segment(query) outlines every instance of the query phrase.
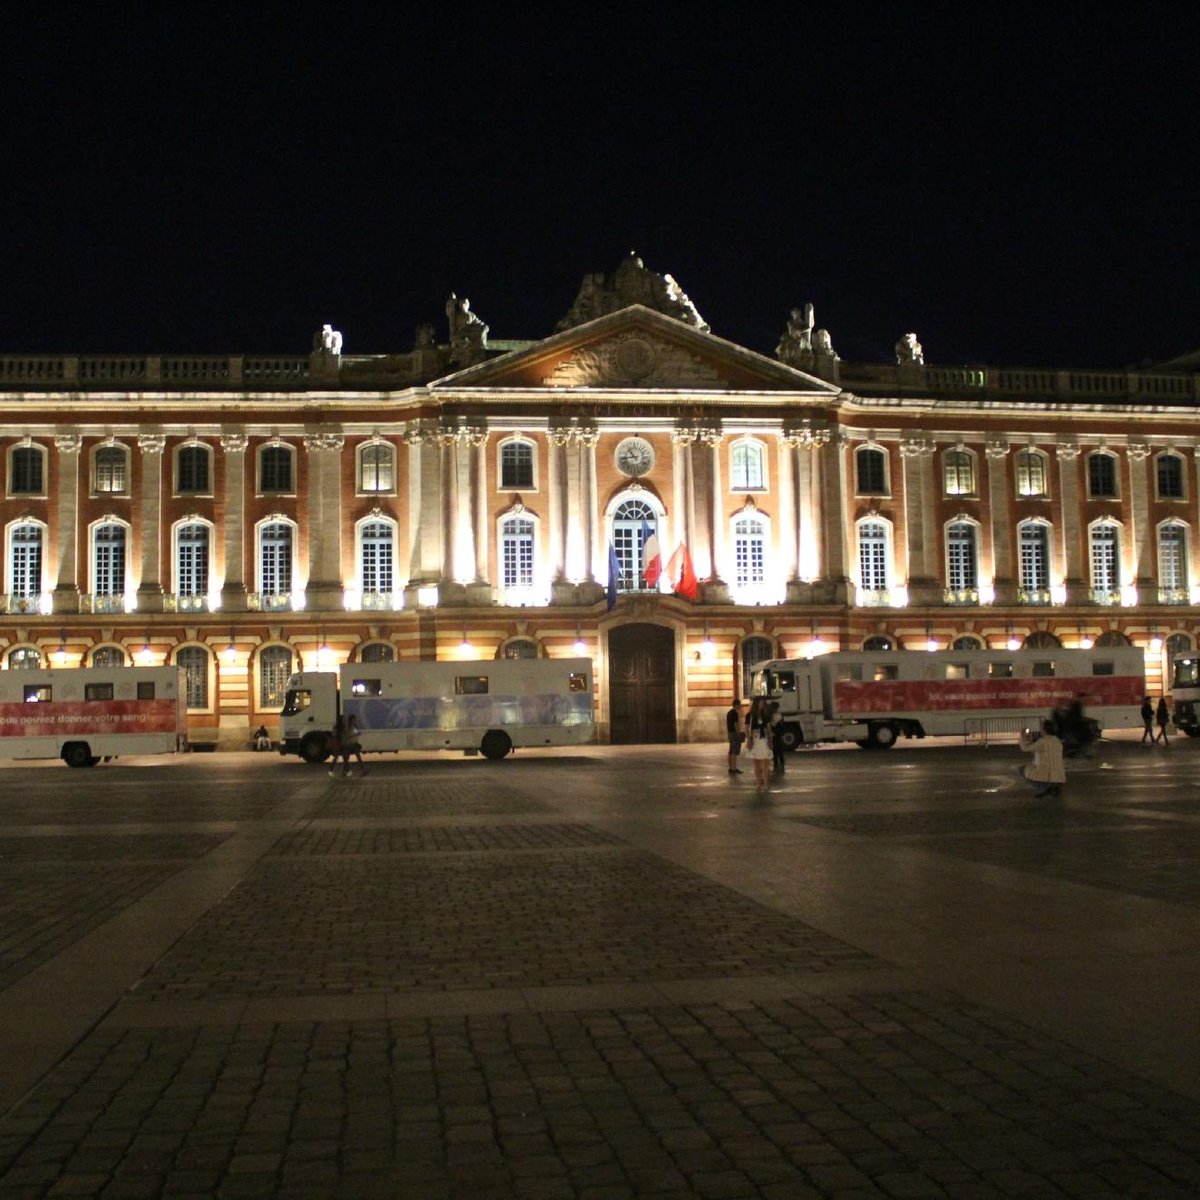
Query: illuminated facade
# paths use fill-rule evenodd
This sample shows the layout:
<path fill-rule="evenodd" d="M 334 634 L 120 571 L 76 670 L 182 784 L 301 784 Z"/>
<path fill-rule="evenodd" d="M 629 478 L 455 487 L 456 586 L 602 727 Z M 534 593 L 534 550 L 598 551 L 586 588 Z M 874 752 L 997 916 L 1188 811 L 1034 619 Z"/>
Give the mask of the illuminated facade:
<path fill-rule="evenodd" d="M 93 357 L 0 355 L 3 581 L 0 666 L 176 662 L 187 670 L 192 738 L 236 747 L 278 710 L 289 671 L 357 659 L 590 654 L 596 661 L 602 735 L 618 741 L 712 739 L 749 663 L 773 655 L 800 656 L 886 638 L 897 649 L 1127 641 L 1146 649 L 1148 685 L 1157 691 L 1168 652 L 1196 646 L 1200 520 L 1200 377 L 1187 369 L 1113 373 L 930 367 L 910 334 L 887 365 L 842 363 L 809 311 L 795 312 L 773 357 L 716 337 L 675 282 L 629 259 L 614 274 L 588 276 L 560 330 L 538 342 L 495 342 L 464 300 L 450 299 L 446 342 L 424 326 L 409 353 L 349 356 L 327 326 L 304 357 Z M 648 584 L 643 540 L 653 533 L 666 570 Z M 697 598 L 672 594 L 691 567 Z M 606 596 L 615 559 L 618 600 Z"/>

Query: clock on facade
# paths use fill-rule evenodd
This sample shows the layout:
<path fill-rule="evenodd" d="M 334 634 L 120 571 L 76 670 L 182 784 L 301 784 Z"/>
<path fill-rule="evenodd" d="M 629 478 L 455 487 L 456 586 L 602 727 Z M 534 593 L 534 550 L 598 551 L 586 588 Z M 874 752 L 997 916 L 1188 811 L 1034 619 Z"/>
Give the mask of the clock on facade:
<path fill-rule="evenodd" d="M 616 448 L 615 457 L 618 468 L 627 476 L 637 478 L 647 474 L 654 464 L 654 451 L 649 442 L 639 437 L 630 437 L 621 441 Z"/>

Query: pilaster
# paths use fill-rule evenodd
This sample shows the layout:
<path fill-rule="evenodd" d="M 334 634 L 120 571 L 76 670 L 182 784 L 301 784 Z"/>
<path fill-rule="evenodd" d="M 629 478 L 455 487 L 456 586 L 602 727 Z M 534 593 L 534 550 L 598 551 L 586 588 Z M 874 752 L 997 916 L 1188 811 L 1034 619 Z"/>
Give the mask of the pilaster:
<path fill-rule="evenodd" d="M 1080 452 L 1080 446 L 1072 441 L 1056 444 L 1056 455 L 1059 465 L 1059 481 L 1061 522 L 1060 526 L 1061 566 L 1067 603 L 1073 605 L 1086 603 L 1090 596 L 1090 584 L 1084 568 L 1077 463 Z"/>
<path fill-rule="evenodd" d="M 137 607 L 140 612 L 161 612 L 164 608 L 164 591 L 161 578 L 161 518 L 162 506 L 161 489 L 163 453 L 166 439 L 163 434 L 143 434 L 138 437 L 137 444 L 141 457 L 141 573 L 137 593 Z"/>
<path fill-rule="evenodd" d="M 79 519 L 78 486 L 80 453 L 82 440 L 77 433 L 56 435 L 54 443 L 58 458 L 58 511 L 53 525 L 57 562 L 57 568 L 52 597 L 54 613 L 79 613 L 80 591 L 78 585 L 78 539 Z"/>
<path fill-rule="evenodd" d="M 220 444 L 224 457 L 224 517 L 225 572 L 221 595 L 222 610 L 245 611 L 247 606 L 247 590 L 245 582 L 245 452 L 249 443 L 245 433 L 229 433 L 220 436 Z"/>
<path fill-rule="evenodd" d="M 305 435 L 303 442 L 309 461 L 307 522 L 308 544 L 308 577 L 305 595 L 306 609 L 318 611 L 341 610 L 344 606 L 341 570 L 341 530 L 340 455 L 344 445 L 344 436 L 339 433 L 323 431 Z"/>

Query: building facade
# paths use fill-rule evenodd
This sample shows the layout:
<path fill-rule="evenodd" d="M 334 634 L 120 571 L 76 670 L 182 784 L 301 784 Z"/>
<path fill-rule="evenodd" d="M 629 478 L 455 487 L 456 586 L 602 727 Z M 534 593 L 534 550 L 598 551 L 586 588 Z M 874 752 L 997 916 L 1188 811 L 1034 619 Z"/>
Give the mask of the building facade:
<path fill-rule="evenodd" d="M 186 670 L 191 737 L 234 748 L 278 714 L 289 673 L 354 660 L 590 655 L 595 661 L 602 737 L 627 743 L 723 737 L 722 715 L 755 661 L 873 645 L 926 649 L 1127 642 L 1145 649 L 1149 689 L 1161 690 L 1170 652 L 1194 648 L 1200 631 L 1200 374 L 1188 360 L 1149 372 L 929 367 L 914 334 L 901 338 L 886 364 L 843 363 L 809 309 L 793 311 L 773 356 L 755 352 L 715 336 L 677 284 L 631 256 L 612 274 L 588 275 L 560 328 L 542 341 L 495 341 L 464 299 L 447 302 L 445 339 L 424 325 L 407 353 L 350 356 L 327 325 L 304 356 L 0 356 L 0 527 L 4 550 L 0 668 L 175 662 Z"/>

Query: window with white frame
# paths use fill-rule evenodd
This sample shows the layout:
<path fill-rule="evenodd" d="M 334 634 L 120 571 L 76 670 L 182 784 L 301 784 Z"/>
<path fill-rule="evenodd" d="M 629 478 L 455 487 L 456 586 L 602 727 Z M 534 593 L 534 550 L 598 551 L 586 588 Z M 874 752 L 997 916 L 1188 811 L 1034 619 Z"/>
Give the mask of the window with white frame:
<path fill-rule="evenodd" d="M 1019 558 L 1019 588 L 1026 592 L 1043 592 L 1049 588 L 1049 531 L 1046 523 L 1035 521 L 1026 521 L 1019 526 L 1018 542 Z"/>
<path fill-rule="evenodd" d="M 114 522 L 108 522 L 95 526 L 93 536 L 92 577 L 92 591 L 94 595 L 104 597 L 121 597 L 125 590 L 127 531 L 124 525 Z"/>
<path fill-rule="evenodd" d="M 126 495 L 129 489 L 128 452 L 124 446 L 112 444 L 98 446 L 94 453 L 94 491 L 99 494 Z"/>
<path fill-rule="evenodd" d="M 1043 452 L 1032 449 L 1018 451 L 1015 457 L 1016 489 L 1020 497 L 1041 497 L 1048 495 L 1047 478 L 1048 480 L 1047 457 Z"/>
<path fill-rule="evenodd" d="M 761 586 L 765 581 L 766 535 L 766 524 L 762 517 L 747 512 L 733 521 L 734 585 L 740 588 Z"/>
<path fill-rule="evenodd" d="M 864 591 L 880 593 L 888 590 L 890 586 L 888 527 L 880 520 L 865 520 L 858 524 L 858 544 L 859 584 Z"/>
<path fill-rule="evenodd" d="M 210 494 L 212 489 L 210 465 L 211 461 L 211 452 L 208 446 L 196 443 L 181 446 L 177 452 L 176 465 L 176 491 L 181 494 Z"/>
<path fill-rule="evenodd" d="M 1180 522 L 1165 522 L 1158 528 L 1159 587 L 1164 590 L 1182 593 L 1188 586 L 1187 527 Z"/>
<path fill-rule="evenodd" d="M 175 588 L 177 596 L 188 597 L 201 597 L 207 594 L 209 577 L 210 527 L 202 522 L 188 522 L 178 526 L 176 532 Z"/>
<path fill-rule="evenodd" d="M 210 654 L 206 648 L 192 645 L 179 648 L 175 653 L 175 664 L 183 670 L 186 707 L 190 710 L 204 710 L 209 708 L 209 678 Z"/>
<path fill-rule="evenodd" d="M 258 655 L 259 679 L 259 709 L 264 710 L 282 709 L 284 701 L 287 681 L 292 673 L 293 655 L 288 647 L 276 645 L 264 647 Z"/>
<path fill-rule="evenodd" d="M 27 646 L 16 648 L 9 652 L 7 661 L 10 670 L 36 669 L 41 668 L 42 660 L 41 652 L 36 648 Z"/>
<path fill-rule="evenodd" d="M 15 446 L 10 452 L 9 494 L 41 495 L 45 492 L 44 449 L 36 445 Z"/>
<path fill-rule="evenodd" d="M 1182 457 L 1174 452 L 1164 452 L 1156 459 L 1156 476 L 1158 496 L 1161 499 L 1171 499 L 1180 500 L 1185 499 L 1185 482 L 1186 474 Z"/>
<path fill-rule="evenodd" d="M 953 449 L 946 452 L 943 460 L 944 478 L 944 491 L 946 495 L 974 495 L 976 490 L 974 456 L 968 451 L 961 449 Z"/>
<path fill-rule="evenodd" d="M 499 544 L 500 552 L 501 584 L 506 589 L 532 588 L 534 580 L 534 522 L 527 517 L 510 515 L 501 522 Z"/>
<path fill-rule="evenodd" d="M 275 443 L 261 447 L 259 454 L 259 492 L 266 494 L 290 494 L 294 491 L 293 476 L 293 451 L 290 446 Z"/>
<path fill-rule="evenodd" d="M 375 519 L 364 522 L 359 527 L 359 575 L 363 594 L 392 595 L 394 588 L 395 527 L 391 521 Z"/>
<path fill-rule="evenodd" d="M 1114 498 L 1118 497 L 1117 474 L 1117 461 L 1114 455 L 1106 452 L 1094 452 L 1087 458 L 1088 482 L 1088 493 L 1090 498 Z"/>
<path fill-rule="evenodd" d="M 977 528 L 970 522 L 961 521 L 950 524 L 947 530 L 947 587 L 954 592 L 965 592 L 974 590 L 978 584 Z"/>
<path fill-rule="evenodd" d="M 7 565 L 8 591 L 12 596 L 30 600 L 40 595 L 42 588 L 42 568 L 44 548 L 44 529 L 39 523 L 23 522 L 10 526 L 8 540 L 8 560 Z"/>
<path fill-rule="evenodd" d="M 500 443 L 500 488 L 531 490 L 534 486 L 534 447 L 531 442 L 518 438 L 513 438 Z"/>
<path fill-rule="evenodd" d="M 730 489 L 736 492 L 761 491 L 766 489 L 765 452 L 763 444 L 753 439 L 743 439 L 733 442 L 730 452 Z"/>
<path fill-rule="evenodd" d="M 648 503 L 639 499 L 627 499 L 614 510 L 612 522 L 612 543 L 617 559 L 619 570 L 618 591 L 623 592 L 648 590 L 644 575 L 643 527 L 647 527 L 653 535 L 658 536 L 658 515 Z"/>
<path fill-rule="evenodd" d="M 1092 526 L 1089 534 L 1092 588 L 1095 592 L 1110 595 L 1116 592 L 1120 585 L 1120 528 L 1114 523 L 1099 523 Z"/>
<path fill-rule="evenodd" d="M 395 451 L 391 444 L 381 441 L 373 441 L 365 444 L 359 449 L 359 492 L 364 493 L 392 493 L 395 489 Z"/>
<path fill-rule="evenodd" d="M 281 521 L 270 521 L 259 527 L 258 566 L 259 584 L 258 591 L 265 596 L 281 596 L 290 594 L 292 583 L 292 574 L 294 530 L 290 523 Z"/>
<path fill-rule="evenodd" d="M 858 449 L 855 456 L 856 468 L 856 489 L 858 495 L 882 495 L 887 493 L 886 455 L 881 448 L 869 446 L 863 446 Z"/>

